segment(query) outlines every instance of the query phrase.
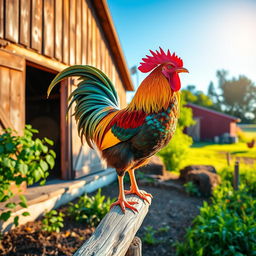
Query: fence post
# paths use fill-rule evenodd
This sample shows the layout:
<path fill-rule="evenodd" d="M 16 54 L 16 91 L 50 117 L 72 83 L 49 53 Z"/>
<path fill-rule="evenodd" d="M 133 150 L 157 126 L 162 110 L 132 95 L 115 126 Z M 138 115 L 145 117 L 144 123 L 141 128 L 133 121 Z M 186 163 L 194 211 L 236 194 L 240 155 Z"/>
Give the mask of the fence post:
<path fill-rule="evenodd" d="M 238 190 L 239 188 L 239 161 L 236 161 L 235 164 L 234 172 L 233 181 L 233 186 L 234 190 Z"/>
<path fill-rule="evenodd" d="M 227 152 L 226 155 L 227 161 L 227 165 L 230 166 L 231 159 L 230 152 Z"/>
<path fill-rule="evenodd" d="M 135 236 L 125 256 L 142 256 L 142 243 L 140 238 L 136 236 Z"/>

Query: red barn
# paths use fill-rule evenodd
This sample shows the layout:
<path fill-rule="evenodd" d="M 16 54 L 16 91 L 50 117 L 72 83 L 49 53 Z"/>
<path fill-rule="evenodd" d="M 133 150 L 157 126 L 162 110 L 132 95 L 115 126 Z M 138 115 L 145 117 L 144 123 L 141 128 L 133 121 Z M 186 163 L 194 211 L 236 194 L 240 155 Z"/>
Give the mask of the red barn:
<path fill-rule="evenodd" d="M 192 137 L 193 137 L 194 141 L 206 141 L 227 142 L 235 142 L 237 135 L 237 124 L 240 120 L 239 118 L 232 116 L 204 107 L 190 103 L 189 102 L 186 106 L 192 109 L 193 114 L 193 118 L 196 122 L 196 124 L 187 128 L 186 133 Z"/>

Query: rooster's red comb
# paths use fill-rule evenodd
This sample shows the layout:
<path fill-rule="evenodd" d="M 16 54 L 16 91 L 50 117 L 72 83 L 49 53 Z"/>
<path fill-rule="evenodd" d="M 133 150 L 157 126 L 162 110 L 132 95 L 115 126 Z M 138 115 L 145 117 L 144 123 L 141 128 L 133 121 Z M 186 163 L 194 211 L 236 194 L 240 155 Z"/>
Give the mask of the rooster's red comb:
<path fill-rule="evenodd" d="M 147 58 L 143 58 L 142 61 L 144 62 L 141 62 L 139 67 L 138 68 L 141 72 L 146 73 L 150 71 L 154 68 L 160 64 L 166 63 L 169 62 L 173 63 L 176 67 L 183 67 L 183 63 L 182 59 L 178 57 L 175 53 L 171 54 L 169 50 L 168 50 L 166 54 L 160 46 L 160 52 L 156 50 L 156 52 L 154 52 L 151 50 L 150 49 L 151 56 L 146 55 Z"/>

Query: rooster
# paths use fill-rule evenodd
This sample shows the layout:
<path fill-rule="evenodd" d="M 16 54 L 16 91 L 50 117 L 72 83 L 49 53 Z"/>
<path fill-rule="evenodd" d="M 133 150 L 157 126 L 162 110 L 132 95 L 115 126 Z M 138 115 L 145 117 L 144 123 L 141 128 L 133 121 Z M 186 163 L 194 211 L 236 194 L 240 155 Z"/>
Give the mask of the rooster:
<path fill-rule="evenodd" d="M 165 53 L 160 47 L 160 50 L 149 52 L 153 55 L 144 57 L 138 68 L 141 72 L 146 73 L 152 71 L 141 83 L 134 97 L 125 109 L 119 109 L 118 97 L 115 89 L 109 78 L 101 71 L 94 67 L 86 65 L 75 65 L 67 68 L 58 74 L 51 83 L 47 92 L 48 96 L 55 85 L 65 78 L 73 76 L 79 76 L 79 82 L 77 88 L 70 94 L 68 111 L 73 103 L 75 103 L 74 115 L 78 126 L 78 132 L 81 139 L 85 138 L 88 145 L 93 148 L 96 145 L 108 165 L 115 168 L 118 176 L 119 190 L 118 200 L 111 206 L 119 205 L 124 213 L 126 208 L 136 211 L 138 210 L 133 206 L 136 202 L 126 200 L 125 195 L 130 194 L 135 194 L 142 199 L 149 202 L 148 197 L 152 197 L 152 195 L 138 189 L 134 173 L 135 169 L 148 163 L 149 159 L 169 142 L 175 132 L 179 110 L 180 95 L 179 91 L 181 86 L 179 75 L 182 72 L 189 72 L 183 66 L 183 61 L 175 53 L 171 54 L 169 50 Z M 123 185 L 123 179 L 126 172 L 129 173 L 131 185 L 130 190 L 125 191 Z"/>

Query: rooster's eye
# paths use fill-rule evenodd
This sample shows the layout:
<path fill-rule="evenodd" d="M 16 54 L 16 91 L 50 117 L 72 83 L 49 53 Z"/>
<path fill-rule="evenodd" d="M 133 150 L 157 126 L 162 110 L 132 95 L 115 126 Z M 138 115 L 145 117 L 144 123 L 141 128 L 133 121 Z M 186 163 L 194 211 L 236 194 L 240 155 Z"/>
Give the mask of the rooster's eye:
<path fill-rule="evenodd" d="M 174 66 L 171 65 L 168 65 L 167 68 L 170 69 Z"/>

